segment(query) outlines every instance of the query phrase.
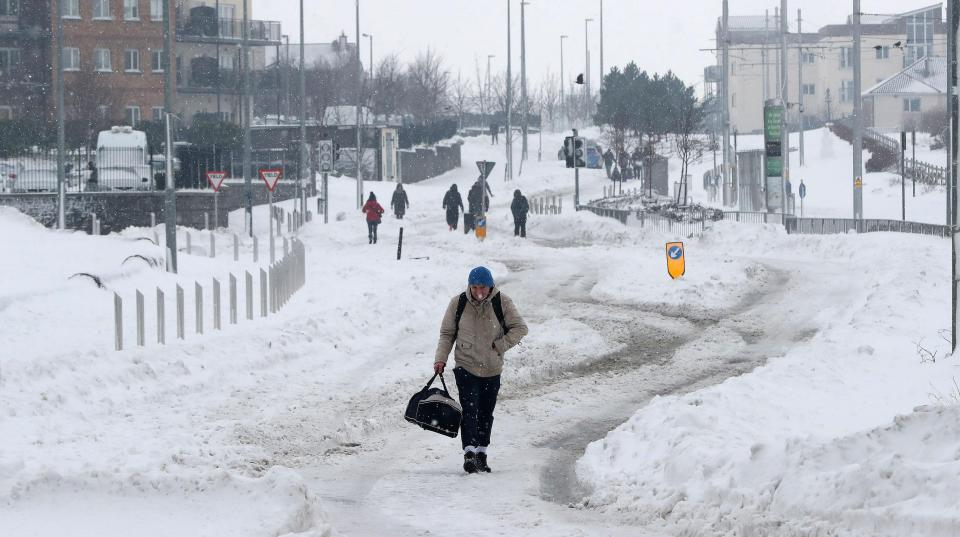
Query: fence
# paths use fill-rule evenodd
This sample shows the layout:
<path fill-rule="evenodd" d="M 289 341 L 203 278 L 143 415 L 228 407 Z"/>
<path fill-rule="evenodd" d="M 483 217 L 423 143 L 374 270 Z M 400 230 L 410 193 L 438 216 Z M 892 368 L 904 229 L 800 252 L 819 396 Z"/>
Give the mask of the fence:
<path fill-rule="evenodd" d="M 879 232 L 898 232 L 945 237 L 950 236 L 950 226 L 885 219 L 865 219 L 859 220 L 843 218 L 797 218 L 788 216 L 784 221 L 784 225 L 788 233 L 795 234 L 832 234 L 854 232 L 858 233 Z"/>
<path fill-rule="evenodd" d="M 547 214 L 562 214 L 562 196 L 551 195 L 553 196 L 542 196 L 532 197 L 530 200 L 530 212 L 534 214 L 538 214 L 542 215 Z"/>
<path fill-rule="evenodd" d="M 228 279 L 227 296 L 228 324 L 238 324 L 241 311 L 247 321 L 277 313 L 305 283 L 305 249 L 301 241 L 292 238 L 292 248 L 288 246 L 288 240 L 284 238 L 285 257 L 267 269 L 259 269 L 259 285 L 255 289 L 253 273 L 244 270 L 242 288 L 244 292 L 242 306 L 238 298 L 238 278 L 231 272 Z M 223 317 L 221 307 L 223 296 L 220 280 L 212 277 L 209 289 L 194 281 L 192 312 L 187 309 L 184 289 L 177 283 L 173 297 L 174 313 L 171 319 L 174 323 L 176 339 L 186 339 L 186 326 L 193 325 L 195 334 L 202 335 L 206 326 L 205 321 L 209 319 L 214 330 L 221 330 Z M 154 334 L 157 344 L 165 345 L 168 324 L 167 309 L 168 297 L 161 287 L 155 289 L 155 312 Z M 145 346 L 147 329 L 145 295 L 138 288 L 135 292 L 134 322 L 137 346 Z M 124 349 L 125 344 L 123 299 L 115 291 L 113 300 L 114 312 L 114 348 L 119 351 Z"/>

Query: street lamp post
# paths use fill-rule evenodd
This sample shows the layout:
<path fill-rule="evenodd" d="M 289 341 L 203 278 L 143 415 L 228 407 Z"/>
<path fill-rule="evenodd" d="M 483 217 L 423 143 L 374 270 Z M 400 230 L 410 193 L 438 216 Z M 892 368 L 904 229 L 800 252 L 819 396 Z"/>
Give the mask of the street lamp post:
<path fill-rule="evenodd" d="M 604 70 L 604 57 L 603 53 L 604 49 L 603 47 L 604 43 L 603 34 L 603 0 L 600 0 L 600 15 L 599 19 L 600 29 L 600 57 L 599 61 L 600 65 L 600 87 L 603 88 Z"/>
<path fill-rule="evenodd" d="M 521 4 L 521 81 L 522 121 L 522 140 L 521 161 L 526 161 L 528 153 L 528 107 L 526 87 L 526 72 L 525 49 L 525 6 L 530 3 L 522 1 Z"/>
<path fill-rule="evenodd" d="M 484 104 L 484 110 L 492 116 L 492 112 L 490 109 L 490 76 L 491 70 L 490 63 L 491 59 L 496 56 L 492 54 L 488 54 L 487 59 L 487 64 L 486 79 L 483 98 Z"/>
<path fill-rule="evenodd" d="M 506 148 L 506 156 L 505 181 L 511 181 L 513 177 L 512 142 L 511 121 L 512 117 L 512 75 L 511 52 L 511 4 L 512 0 L 507 0 L 507 62 L 506 107 L 506 130 L 505 134 Z"/>
<path fill-rule="evenodd" d="M 594 19 L 589 18 L 585 18 L 585 74 L 584 79 L 585 97 L 584 101 L 585 107 L 585 113 L 589 116 L 590 109 L 589 102 L 591 98 L 590 73 L 589 33 L 588 26 Z"/>
<path fill-rule="evenodd" d="M 369 38 L 369 47 L 370 67 L 370 71 L 369 78 L 372 82 L 374 74 L 373 63 L 373 38 L 372 34 L 362 33 L 363 37 Z"/>
<path fill-rule="evenodd" d="M 566 35 L 561 35 L 560 38 L 560 95 L 561 98 L 560 103 L 560 114 L 561 118 L 565 118 L 566 114 L 565 89 L 564 64 L 564 60 L 563 41 L 569 37 Z M 561 125 L 561 129 L 565 126 Z"/>
<path fill-rule="evenodd" d="M 355 120 L 356 136 L 356 176 L 357 198 L 357 209 L 363 206 L 363 183 L 361 163 L 361 134 L 360 130 L 361 126 L 361 87 L 362 67 L 360 63 L 359 45 L 360 37 L 360 25 L 359 18 L 360 14 L 359 7 L 359 0 L 355 0 L 356 18 L 356 53 L 355 60 L 357 65 L 356 70 L 356 116 Z"/>

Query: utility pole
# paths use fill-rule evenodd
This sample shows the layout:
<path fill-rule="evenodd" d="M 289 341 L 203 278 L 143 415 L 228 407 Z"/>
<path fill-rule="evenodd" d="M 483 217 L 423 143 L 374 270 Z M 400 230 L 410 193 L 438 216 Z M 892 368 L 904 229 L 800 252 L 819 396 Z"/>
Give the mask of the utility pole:
<path fill-rule="evenodd" d="M 958 28 L 960 28 L 960 6 L 958 0 L 948 0 L 948 78 L 947 91 L 948 107 L 950 118 L 950 140 L 948 157 L 949 161 L 949 185 L 947 193 L 948 218 L 946 222 L 950 227 L 951 232 L 952 280 L 952 309 L 951 352 L 955 351 L 957 346 L 958 326 L 958 288 L 960 288 L 960 267 L 958 267 L 958 248 L 957 217 L 956 210 L 950 210 L 957 206 L 958 142 L 958 123 L 960 123 L 960 106 L 957 101 L 958 95 Z"/>
<path fill-rule="evenodd" d="M 591 18 L 585 18 L 585 74 L 584 78 L 585 96 L 584 102 L 585 106 L 585 114 L 589 116 L 591 109 L 590 102 L 592 98 L 590 79 L 590 56 L 589 47 L 588 24 L 594 20 Z"/>
<path fill-rule="evenodd" d="M 603 53 L 604 49 L 603 28 L 603 0 L 600 0 L 600 15 L 599 19 L 600 27 L 600 56 L 599 60 L 600 66 L 600 87 L 602 90 L 605 73 L 604 68 L 604 60 Z"/>
<path fill-rule="evenodd" d="M 761 50 L 762 75 L 763 77 L 763 102 L 766 103 L 769 98 L 769 63 L 768 59 L 769 55 L 768 47 L 769 31 L 769 12 L 768 8 L 765 12 L 765 28 L 763 42 Z"/>
<path fill-rule="evenodd" d="M 369 79 L 372 83 L 374 77 L 373 64 L 373 38 L 372 34 L 362 33 L 363 37 L 367 37 L 369 40 L 369 46 L 370 70 Z"/>
<path fill-rule="evenodd" d="M 166 120 L 165 131 L 166 152 L 165 165 L 165 202 L 164 209 L 166 256 L 167 260 L 166 270 L 173 273 L 177 272 L 176 200 L 176 188 L 172 162 L 174 151 L 172 145 L 173 138 L 169 128 L 172 120 L 174 80 L 173 41 L 170 0 L 162 0 L 162 7 L 163 30 L 164 46 L 162 63 L 164 67 L 164 116 Z"/>
<path fill-rule="evenodd" d="M 798 123 L 799 145 L 799 167 L 804 166 L 804 112 L 803 57 L 802 17 L 801 9 L 797 9 L 797 32 L 798 54 Z"/>
<path fill-rule="evenodd" d="M 862 116 L 861 81 L 861 23 L 860 0 L 853 0 L 853 47 L 852 51 L 853 71 L 853 101 L 854 105 L 853 114 L 853 214 L 858 230 L 863 216 L 862 199 Z"/>
<path fill-rule="evenodd" d="M 560 35 L 560 98 L 560 114 L 562 119 L 566 119 L 565 87 L 566 83 L 564 75 L 564 57 L 563 40 L 569 37 L 565 35 Z M 561 125 L 562 129 L 565 125 Z"/>
<path fill-rule="evenodd" d="M 356 52 L 355 56 L 356 66 L 356 117 L 355 125 L 356 131 L 356 172 L 357 206 L 358 209 L 363 206 L 363 189 L 361 139 L 361 89 L 362 67 L 360 61 L 359 42 L 361 37 L 359 19 L 360 14 L 359 7 L 359 0 L 355 0 L 356 18 Z"/>
<path fill-rule="evenodd" d="M 781 72 L 779 69 L 781 62 L 781 50 L 775 46 L 775 52 L 776 60 L 775 64 L 778 68 L 775 73 L 775 78 L 776 82 L 774 95 L 781 96 Z M 782 18 L 778 7 L 774 7 L 775 12 L 774 21 L 777 24 L 776 28 L 781 28 L 781 24 Z"/>
<path fill-rule="evenodd" d="M 243 174 L 245 190 L 245 211 L 246 215 L 245 222 L 246 229 L 252 238 L 254 234 L 253 228 L 252 199 L 252 175 L 251 158 L 252 160 L 250 110 L 248 106 L 248 99 L 250 92 L 250 75 L 248 34 L 249 30 L 248 7 L 249 2 L 243 1 L 243 19 L 241 56 L 241 68 L 243 72 L 243 89 L 241 93 L 240 106 L 244 130 L 243 145 Z"/>
<path fill-rule="evenodd" d="M 528 107 L 526 85 L 525 37 L 525 7 L 530 2 L 521 1 L 521 76 L 522 128 L 522 142 L 521 161 L 526 161 L 528 154 Z"/>
<path fill-rule="evenodd" d="M 307 157 L 308 149 L 306 135 L 306 113 L 305 90 L 305 47 L 304 38 L 305 34 L 304 29 L 304 0 L 300 0 L 299 5 L 300 13 L 300 40 L 299 49 L 300 53 L 299 72 L 299 90 L 300 104 L 298 116 L 299 116 L 300 136 L 300 149 L 299 162 L 302 178 L 308 166 L 307 161 Z M 301 196 L 302 202 L 301 211 L 306 215 L 305 199 Z M 309 178 L 315 184 L 315 176 L 311 171 Z M 327 211 L 324 211 L 325 219 Z M 289 51 L 288 53 L 288 64 L 289 62 Z"/>
<path fill-rule="evenodd" d="M 491 108 L 490 110 L 491 105 L 489 101 L 490 89 L 490 75 L 491 71 L 490 64 L 490 60 L 496 56 L 492 54 L 488 54 L 487 59 L 487 64 L 486 79 L 484 93 L 484 107 L 491 116 L 493 115 Z"/>
<path fill-rule="evenodd" d="M 513 177 L 512 142 L 512 66 L 511 58 L 512 54 L 511 45 L 511 4 L 512 0 L 507 0 L 507 66 L 506 101 L 506 133 L 505 131 L 506 153 L 505 181 L 512 181 Z"/>
<path fill-rule="evenodd" d="M 57 228 L 61 230 L 65 229 L 65 205 L 66 201 L 65 190 L 65 151 L 65 96 L 63 69 L 63 0 L 57 0 L 56 39 L 55 63 L 54 72 L 56 76 L 57 122 L 57 142 L 58 146 L 57 167 L 57 179 L 58 205 Z"/>
<path fill-rule="evenodd" d="M 790 143 L 789 110 L 788 69 L 788 52 L 787 43 L 788 29 L 787 8 L 788 0 L 781 0 L 780 17 L 780 35 L 781 39 L 780 48 L 780 93 L 784 109 L 783 114 L 782 146 L 783 150 L 783 171 L 781 185 L 782 191 L 781 198 L 783 202 L 782 210 L 785 215 L 789 206 L 786 186 L 790 179 Z"/>
<path fill-rule="evenodd" d="M 723 204 L 727 205 L 733 200 L 731 191 L 732 185 L 731 178 L 730 131 L 729 64 L 729 9 L 728 0 L 723 0 L 722 6 L 722 26 L 720 35 L 722 55 L 722 67 L 721 92 L 723 101 L 722 110 L 722 127 L 723 161 L 722 173 L 723 177 Z"/>

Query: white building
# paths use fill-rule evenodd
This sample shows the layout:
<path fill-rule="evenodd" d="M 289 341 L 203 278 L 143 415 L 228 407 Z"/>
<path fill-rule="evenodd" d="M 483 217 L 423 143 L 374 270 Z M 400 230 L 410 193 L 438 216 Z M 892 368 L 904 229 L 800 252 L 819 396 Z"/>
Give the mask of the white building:
<path fill-rule="evenodd" d="M 804 125 L 810 127 L 851 114 L 853 105 L 853 27 L 849 18 L 845 23 L 825 26 L 813 33 L 797 34 L 795 19 L 787 36 L 788 47 L 787 60 L 788 120 L 796 126 L 802 108 Z M 731 130 L 744 133 L 762 131 L 762 108 L 766 99 L 779 97 L 779 66 L 780 44 L 779 21 L 777 16 L 731 16 L 729 32 L 730 52 L 730 93 L 729 98 Z M 889 78 L 922 57 L 946 55 L 946 29 L 941 3 L 893 16 L 867 16 L 861 22 L 861 50 L 862 88 L 869 88 Z M 722 28 L 719 20 L 717 30 L 718 40 Z M 717 50 L 718 65 L 722 60 L 722 54 Z M 802 66 L 802 85 L 798 78 Z"/>
<path fill-rule="evenodd" d="M 928 56 L 918 60 L 903 70 L 873 86 L 863 93 L 866 124 L 882 130 L 903 131 L 917 130 L 921 128 L 925 116 L 946 116 L 947 62 L 945 58 Z"/>

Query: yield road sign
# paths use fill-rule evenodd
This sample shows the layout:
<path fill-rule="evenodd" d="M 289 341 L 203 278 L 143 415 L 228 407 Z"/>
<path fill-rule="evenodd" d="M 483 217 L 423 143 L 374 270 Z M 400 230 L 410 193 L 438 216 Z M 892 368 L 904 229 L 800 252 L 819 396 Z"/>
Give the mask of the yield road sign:
<path fill-rule="evenodd" d="M 226 172 L 220 171 L 206 171 L 205 175 L 209 183 L 215 192 L 219 192 L 223 181 L 226 175 Z"/>
<path fill-rule="evenodd" d="M 318 160 L 319 162 L 319 171 L 322 173 L 330 173 L 334 171 L 334 145 L 332 140 L 322 140 L 318 142 L 319 148 Z"/>
<path fill-rule="evenodd" d="M 666 243 L 667 265 L 668 273 L 674 280 L 684 275 L 685 271 L 685 265 L 684 248 L 682 242 L 672 242 Z"/>
<path fill-rule="evenodd" d="M 477 166 L 483 179 L 487 178 L 495 166 L 496 162 L 488 161 L 476 161 Z"/>
<path fill-rule="evenodd" d="M 269 191 L 273 192 L 279 180 L 282 175 L 282 169 L 268 169 L 266 170 L 259 170 L 259 173 L 262 179 L 265 183 Z"/>

